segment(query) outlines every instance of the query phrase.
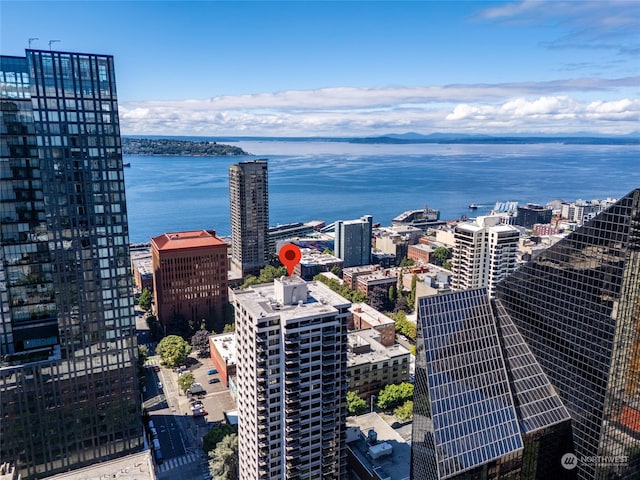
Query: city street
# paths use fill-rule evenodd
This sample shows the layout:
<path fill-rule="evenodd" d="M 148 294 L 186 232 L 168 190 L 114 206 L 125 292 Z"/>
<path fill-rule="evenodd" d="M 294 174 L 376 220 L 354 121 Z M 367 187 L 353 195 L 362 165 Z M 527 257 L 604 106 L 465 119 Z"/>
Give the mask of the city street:
<path fill-rule="evenodd" d="M 150 355 L 146 360 L 143 399 L 143 407 L 147 409 L 156 431 L 164 462 L 156 466 L 156 473 L 159 480 L 167 480 L 176 478 L 177 471 L 182 478 L 209 480 L 208 463 L 202 448 L 202 438 L 212 426 L 224 421 L 224 412 L 236 409 L 235 404 L 228 390 L 221 381 L 216 383 L 208 384 L 209 380 L 214 377 L 219 379 L 219 375 L 206 374 L 214 366 L 209 358 L 198 358 L 189 368 L 197 382 L 201 383 L 206 392 L 200 399 L 208 413 L 206 417 L 193 417 L 190 407 L 190 398 L 179 391 L 177 383 L 178 376 L 176 372 L 160 365 L 160 357 L 155 354 L 156 343 L 152 339 L 143 316 L 139 314 L 136 319 L 139 345 L 146 345 Z M 150 445 L 153 439 L 149 439 Z"/>

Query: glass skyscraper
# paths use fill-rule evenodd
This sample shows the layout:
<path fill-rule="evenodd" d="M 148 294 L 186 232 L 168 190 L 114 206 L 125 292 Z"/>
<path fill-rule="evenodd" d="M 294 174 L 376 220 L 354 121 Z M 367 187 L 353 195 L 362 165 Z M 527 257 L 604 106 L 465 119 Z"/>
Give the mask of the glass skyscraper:
<path fill-rule="evenodd" d="M 14 463 L 24 478 L 39 478 L 134 451 L 143 447 L 136 368 L 137 350 L 131 286 L 127 217 L 113 57 L 102 55 L 27 50 L 25 57 L 0 56 L 0 109 L 1 115 L 0 178 L 0 459 Z"/>
<path fill-rule="evenodd" d="M 244 276 L 250 274 L 257 274 L 269 261 L 269 206 L 268 183 L 268 162 L 264 160 L 253 160 L 231 165 L 229 171 L 230 212 L 232 241 L 231 246 L 231 268 Z"/>
<path fill-rule="evenodd" d="M 505 280 L 497 289 L 496 296 L 498 302 L 514 322 L 571 414 L 576 461 L 575 469 L 579 479 L 640 478 L 640 189 L 636 189 L 561 241 L 545 251 Z"/>

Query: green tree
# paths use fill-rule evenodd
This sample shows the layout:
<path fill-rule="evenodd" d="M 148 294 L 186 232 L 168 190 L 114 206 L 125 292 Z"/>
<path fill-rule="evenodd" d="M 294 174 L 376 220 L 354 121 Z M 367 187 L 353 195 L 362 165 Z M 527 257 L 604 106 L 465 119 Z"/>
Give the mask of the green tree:
<path fill-rule="evenodd" d="M 231 425 L 225 424 L 219 424 L 221 425 L 211 428 L 203 438 L 203 449 L 205 453 L 211 452 L 215 449 L 217 445 L 224 437 L 237 432 Z"/>
<path fill-rule="evenodd" d="M 175 335 L 169 335 L 161 340 L 158 344 L 156 351 L 161 357 L 164 364 L 170 367 L 174 367 L 185 362 L 186 359 L 191 351 L 191 346 L 182 337 Z"/>
<path fill-rule="evenodd" d="M 451 260 L 446 260 L 443 265 L 443 268 L 449 270 L 453 269 L 452 268 L 452 264 Z"/>
<path fill-rule="evenodd" d="M 408 320 L 404 311 L 400 311 L 390 314 L 390 316 L 395 322 L 395 328 L 396 332 L 401 334 L 408 338 L 414 342 L 416 341 L 417 327 L 414 323 Z"/>
<path fill-rule="evenodd" d="M 418 278 L 416 274 L 413 274 L 411 282 L 411 290 L 408 296 L 407 301 L 408 306 L 412 312 L 415 306 L 416 294 L 417 282 Z"/>
<path fill-rule="evenodd" d="M 404 404 L 398 407 L 394 411 L 394 415 L 397 419 L 401 421 L 405 421 L 411 419 L 413 414 L 413 400 L 407 400 Z"/>
<path fill-rule="evenodd" d="M 387 385 L 384 389 L 381 390 L 378 396 L 377 407 L 383 410 L 395 407 L 404 403 L 405 401 L 413 399 L 413 395 L 414 385 L 409 383 L 405 382 L 404 383 Z"/>
<path fill-rule="evenodd" d="M 138 300 L 138 304 L 143 310 L 148 311 L 151 309 L 152 301 L 152 296 L 150 291 L 146 288 L 144 288 Z"/>
<path fill-rule="evenodd" d="M 435 249 L 431 255 L 434 259 L 437 265 L 444 265 L 445 261 L 451 258 L 451 252 L 445 247 L 440 246 Z"/>
<path fill-rule="evenodd" d="M 179 376 L 178 381 L 178 385 L 184 394 L 191 386 L 194 383 L 195 379 L 194 375 L 190 372 L 186 372 Z"/>
<path fill-rule="evenodd" d="M 209 355 L 210 348 L 209 341 L 210 333 L 206 329 L 202 329 L 195 332 L 191 339 L 191 344 L 192 348 L 198 352 L 198 356 L 202 358 Z"/>
<path fill-rule="evenodd" d="M 138 345 L 138 366 L 144 366 L 144 364 L 149 355 L 149 353 L 148 348 L 144 345 Z"/>
<path fill-rule="evenodd" d="M 238 445 L 238 437 L 235 432 L 224 437 L 217 445 L 215 449 L 209 453 L 209 470 L 213 480 L 237 480 L 239 476 Z"/>
<path fill-rule="evenodd" d="M 388 290 L 388 305 L 391 306 L 395 305 L 397 295 L 396 294 L 396 287 L 395 285 L 391 285 Z"/>
<path fill-rule="evenodd" d="M 223 331 L 223 333 L 231 333 L 235 332 L 235 323 L 231 323 L 229 324 L 225 324 Z"/>
<path fill-rule="evenodd" d="M 250 275 L 246 278 L 241 288 L 246 288 L 250 286 L 255 285 L 273 282 L 274 279 L 288 274 L 287 270 L 284 266 L 276 267 L 271 265 L 267 265 L 260 271 L 260 275 L 257 277 Z"/>
<path fill-rule="evenodd" d="M 358 415 L 364 412 L 367 408 L 367 402 L 359 396 L 356 392 L 352 391 L 348 391 L 347 396 L 347 407 L 349 415 Z"/>
<path fill-rule="evenodd" d="M 415 261 L 412 259 L 406 257 L 402 259 L 399 265 L 401 267 L 408 267 L 413 266 L 415 265 Z"/>

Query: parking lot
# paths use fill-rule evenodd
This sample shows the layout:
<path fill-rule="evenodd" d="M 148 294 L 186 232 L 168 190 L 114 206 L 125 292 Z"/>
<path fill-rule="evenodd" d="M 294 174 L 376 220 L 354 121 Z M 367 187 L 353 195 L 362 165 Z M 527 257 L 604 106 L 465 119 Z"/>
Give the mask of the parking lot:
<path fill-rule="evenodd" d="M 200 383 L 207 393 L 204 394 L 194 395 L 193 398 L 201 401 L 208 415 L 204 418 L 194 418 L 194 424 L 201 428 L 208 424 L 211 425 L 224 420 L 224 412 L 237 409 L 235 403 L 223 381 L 219 381 L 215 383 L 209 383 L 209 380 L 214 379 L 221 380 L 218 373 L 209 375 L 208 371 L 215 368 L 210 358 L 197 358 L 193 354 L 192 357 L 199 363 L 189 366 L 187 371 L 191 372 L 195 378 L 195 382 Z M 178 398 L 179 407 L 182 414 L 192 415 L 192 411 L 190 407 L 190 397 L 181 393 Z M 177 381 L 178 375 L 176 371 L 173 376 L 177 389 Z"/>

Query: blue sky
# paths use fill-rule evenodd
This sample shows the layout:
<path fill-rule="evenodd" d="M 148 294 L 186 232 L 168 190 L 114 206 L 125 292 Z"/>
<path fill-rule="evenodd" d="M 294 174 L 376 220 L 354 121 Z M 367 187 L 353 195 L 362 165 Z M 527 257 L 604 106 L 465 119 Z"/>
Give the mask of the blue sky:
<path fill-rule="evenodd" d="M 122 134 L 317 136 L 372 135 L 413 131 L 421 133 L 444 132 L 499 134 L 566 134 L 588 132 L 599 134 L 627 134 L 640 130 L 640 2 L 631 1 L 393 2 L 323 2 L 301 1 L 278 2 L 156 1 L 0 1 L 0 54 L 21 56 L 33 36 L 32 48 L 49 49 L 49 40 L 60 40 L 51 46 L 56 50 L 112 54 L 115 58 Z"/>

